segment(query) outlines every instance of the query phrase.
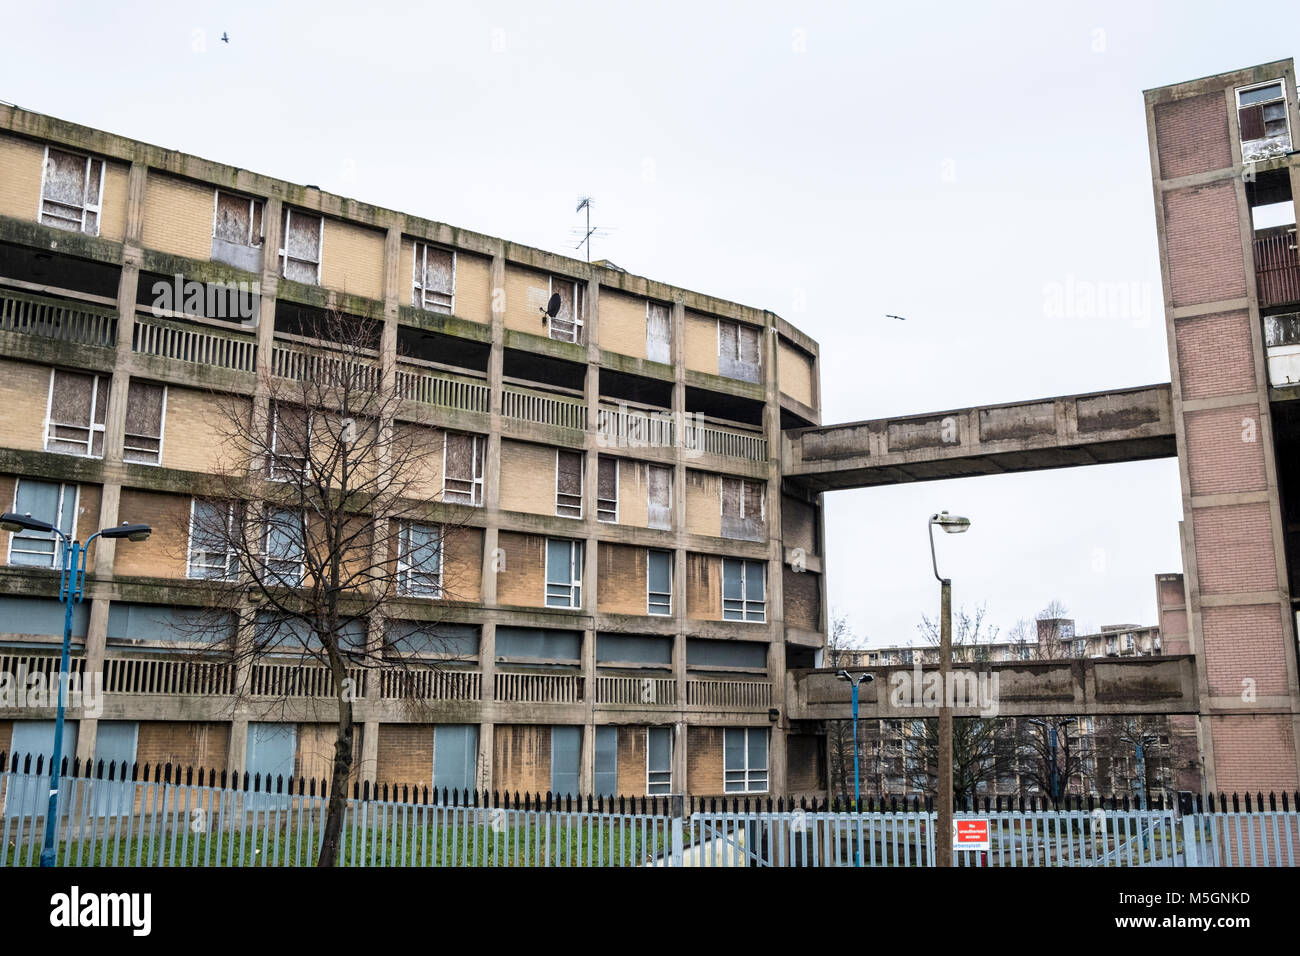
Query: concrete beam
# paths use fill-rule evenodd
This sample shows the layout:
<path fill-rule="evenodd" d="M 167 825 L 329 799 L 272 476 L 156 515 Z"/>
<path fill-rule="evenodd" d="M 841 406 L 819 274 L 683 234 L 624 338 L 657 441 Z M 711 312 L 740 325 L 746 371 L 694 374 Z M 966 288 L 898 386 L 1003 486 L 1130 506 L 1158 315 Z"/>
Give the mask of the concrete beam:
<path fill-rule="evenodd" d="M 1176 456 L 1170 385 L 1159 385 L 801 429 L 787 432 L 782 441 L 783 472 L 786 480 L 821 491 Z"/>

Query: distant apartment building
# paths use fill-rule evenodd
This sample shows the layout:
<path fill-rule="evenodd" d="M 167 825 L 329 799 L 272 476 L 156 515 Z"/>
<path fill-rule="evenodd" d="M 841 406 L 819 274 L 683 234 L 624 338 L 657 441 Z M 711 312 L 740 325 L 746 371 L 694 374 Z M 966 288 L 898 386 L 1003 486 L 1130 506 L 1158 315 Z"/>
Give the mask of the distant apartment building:
<path fill-rule="evenodd" d="M 304 334 L 326 312 L 368 319 L 382 329 L 374 367 L 394 368 L 405 398 L 392 423 L 417 433 L 428 462 L 427 525 L 402 530 L 409 583 L 387 627 L 437 619 L 440 645 L 401 663 L 434 679 L 396 682 L 371 669 L 358 680 L 358 776 L 368 780 L 507 791 L 597 794 L 778 794 L 819 790 L 820 739 L 791 732 L 784 708 L 786 668 L 816 665 L 826 632 L 820 494 L 782 491 L 782 430 L 819 422 L 818 345 L 773 313 L 135 141 L 6 105 L 0 109 L 0 503 L 80 537 L 127 520 L 155 527 L 145 545 L 99 540 L 90 555 L 86 600 L 74 610 L 74 671 L 105 675 L 103 714 L 71 710 L 66 752 L 93 759 L 324 777 L 333 754 L 333 708 L 319 665 L 273 656 L 223 666 L 219 650 L 203 665 L 181 621 L 201 599 L 198 584 L 227 567 L 195 534 L 200 492 L 215 466 L 217 401 L 266 402 L 262 382 L 315 375 L 332 344 Z M 0 672 L 49 673 L 61 638 L 60 549 L 51 534 L 0 535 Z M 0 699 L 0 752 L 50 752 L 53 706 L 6 706 Z M 231 291 L 256 285 L 249 310 L 230 314 Z M 458 529 L 440 548 L 423 548 L 441 521 Z"/>

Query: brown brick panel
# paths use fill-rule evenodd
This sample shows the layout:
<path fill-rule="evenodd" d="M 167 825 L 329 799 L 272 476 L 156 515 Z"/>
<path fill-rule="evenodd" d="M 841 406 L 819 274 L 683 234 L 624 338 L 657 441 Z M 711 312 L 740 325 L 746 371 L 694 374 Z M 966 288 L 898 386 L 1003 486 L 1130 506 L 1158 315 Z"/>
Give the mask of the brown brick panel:
<path fill-rule="evenodd" d="M 1254 391 L 1257 386 L 1255 377 L 1254 346 L 1251 338 L 1248 313 L 1243 311 L 1202 316 L 1178 320 L 1176 324 L 1176 339 L 1181 392 L 1184 400 L 1206 398 Z"/>
<path fill-rule="evenodd" d="M 787 783 L 791 793 L 805 793 L 823 790 L 827 785 L 825 740 L 821 737 L 804 734 L 791 734 L 786 738 L 787 760 L 789 771 Z"/>
<path fill-rule="evenodd" d="M 721 558 L 693 553 L 687 555 L 686 570 L 687 581 L 685 590 L 687 605 L 687 617 L 697 620 L 719 620 L 722 616 Z"/>
<path fill-rule="evenodd" d="M 493 733 L 493 783 L 495 788 L 513 793 L 545 793 L 550 790 L 550 753 L 551 729 L 549 725 L 505 725 L 497 724 Z"/>
<path fill-rule="evenodd" d="M 1268 503 L 1262 503 L 1231 505 L 1196 510 L 1194 518 L 1195 546 L 1202 593 L 1209 594 L 1273 590 L 1278 584 Z"/>
<path fill-rule="evenodd" d="M 599 610 L 608 613 L 636 615 L 645 615 L 647 611 L 647 575 L 648 551 L 644 548 L 603 543 L 598 546 L 599 600 Z"/>
<path fill-rule="evenodd" d="M 227 768 L 227 760 L 230 737 L 230 726 L 226 723 L 199 723 L 156 721 L 140 721 L 138 728 L 136 760 L 140 766 L 171 763 L 175 766 L 214 769 L 219 773 Z"/>
<path fill-rule="evenodd" d="M 647 768 L 646 762 L 647 730 L 645 726 L 620 726 L 618 733 L 618 769 L 617 790 L 619 796 L 643 796 L 646 792 L 646 782 Z"/>
<path fill-rule="evenodd" d="M 820 629 L 821 598 L 820 591 L 820 576 L 810 572 L 797 572 L 785 564 L 783 571 L 784 619 L 790 626 L 815 632 Z"/>
<path fill-rule="evenodd" d="M 426 724 L 383 724 L 378 728 L 376 778 L 379 783 L 406 785 L 431 786 L 433 769 L 434 726 Z"/>
<path fill-rule="evenodd" d="M 1297 777 L 1295 754 L 1295 739 L 1289 715 L 1243 715 L 1230 717 L 1208 717 L 1214 744 L 1215 777 L 1218 790 L 1226 793 L 1294 791 Z"/>
<path fill-rule="evenodd" d="M 1246 286 L 1234 183 L 1228 182 L 1177 190 L 1164 195 L 1164 207 L 1168 266 L 1174 306 L 1185 306 L 1245 296 Z"/>
<path fill-rule="evenodd" d="M 1159 104 L 1154 107 L 1155 126 L 1162 178 L 1167 180 L 1231 166 L 1228 119 L 1225 98 L 1220 91 L 1215 92 Z"/>
<path fill-rule="evenodd" d="M 1267 486 L 1264 453 L 1257 405 L 1185 412 L 1187 458 L 1191 492 L 1195 495 L 1204 495 L 1265 490 Z"/>
<path fill-rule="evenodd" d="M 146 546 L 128 543 L 120 544 L 115 551 L 114 572 L 123 575 L 184 578 L 186 573 L 191 498 L 184 496 L 163 494 L 123 488 L 119 508 L 120 521 L 151 524 L 153 531 Z"/>
<path fill-rule="evenodd" d="M 723 760 L 723 728 L 691 726 L 687 728 L 688 738 L 687 769 L 687 789 L 690 794 L 706 795 L 722 794 L 724 787 Z"/>
<path fill-rule="evenodd" d="M 498 600 L 501 604 L 525 606 L 544 606 L 545 538 L 541 536 L 502 532 L 499 536 L 499 546 L 504 553 L 505 569 L 497 575 Z"/>

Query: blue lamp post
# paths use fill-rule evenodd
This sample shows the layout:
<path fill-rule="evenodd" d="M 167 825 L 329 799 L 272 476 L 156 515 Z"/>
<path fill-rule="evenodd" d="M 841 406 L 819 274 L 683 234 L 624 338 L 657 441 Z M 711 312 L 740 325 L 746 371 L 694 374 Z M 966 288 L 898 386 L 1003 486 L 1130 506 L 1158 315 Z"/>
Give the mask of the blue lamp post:
<path fill-rule="evenodd" d="M 30 514 L 4 513 L 0 518 L 0 530 L 11 532 L 31 531 L 49 534 L 62 543 L 63 562 L 61 570 L 59 597 L 66 607 L 59 674 L 59 687 L 52 761 L 50 769 L 49 801 L 45 824 L 44 843 L 40 858 L 41 867 L 55 866 L 55 838 L 58 806 L 59 784 L 68 679 L 73 606 L 82 602 L 87 550 L 91 542 L 98 537 L 144 541 L 151 533 L 151 526 L 144 524 L 129 524 L 103 529 L 93 534 L 82 544 L 52 524 L 32 518 Z"/>
<path fill-rule="evenodd" d="M 857 730 L 858 726 L 859 702 L 859 684 L 873 682 L 874 674 L 863 672 L 855 676 L 845 669 L 837 671 L 837 677 L 849 681 L 851 686 L 853 746 L 854 784 L 854 794 L 853 809 L 855 813 L 859 810 L 860 790 L 859 754 Z M 860 866 L 860 854 L 855 850 L 855 866 Z"/>

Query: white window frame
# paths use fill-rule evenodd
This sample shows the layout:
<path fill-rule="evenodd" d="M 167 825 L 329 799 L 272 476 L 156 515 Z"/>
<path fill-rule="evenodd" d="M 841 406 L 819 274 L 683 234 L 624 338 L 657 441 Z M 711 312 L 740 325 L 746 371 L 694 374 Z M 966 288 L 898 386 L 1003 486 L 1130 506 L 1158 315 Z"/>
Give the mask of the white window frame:
<path fill-rule="evenodd" d="M 579 344 L 584 343 L 585 311 L 585 288 L 580 294 L 579 289 L 580 281 L 554 275 L 548 275 L 548 299 L 556 293 L 555 285 L 558 281 L 572 286 L 573 321 L 574 329 L 572 338 L 557 337 L 554 333 L 555 328 L 554 318 L 550 318 L 547 323 L 548 337 L 554 340 Z"/>
<path fill-rule="evenodd" d="M 672 794 L 672 778 L 673 760 L 675 748 L 675 734 L 672 727 L 658 727 L 646 726 L 646 796 L 657 796 Z M 668 771 L 652 771 L 650 763 L 651 747 L 651 735 L 653 731 L 667 732 L 669 748 Z M 666 772 L 667 780 L 655 778 L 662 777 Z"/>
<path fill-rule="evenodd" d="M 44 222 L 46 197 L 44 192 L 49 165 L 49 154 L 51 149 L 73 156 L 85 156 L 86 170 L 83 179 L 81 213 L 78 227 L 75 231 L 93 236 L 99 236 L 102 223 L 105 175 L 107 162 L 101 158 L 75 150 L 46 145 L 43 158 L 41 186 L 38 200 L 37 223 L 49 226 Z M 90 182 L 92 161 L 100 163 L 99 187 L 99 202 L 94 204 L 86 203 L 86 192 Z M 86 230 L 86 212 L 93 212 L 95 216 L 95 228 L 93 232 Z M 71 224 L 74 220 L 70 217 L 52 216 L 52 218 L 63 219 Z M 59 206 L 70 208 L 68 204 L 55 200 L 49 200 Z M 50 228 L 62 228 L 56 226 Z"/>
<path fill-rule="evenodd" d="M 597 521 L 605 523 L 619 524 L 621 495 L 621 467 L 619 459 L 610 457 L 604 459 L 613 463 L 615 484 L 613 503 L 613 518 L 601 517 L 602 510 L 600 502 L 612 500 L 599 497 L 599 472 L 600 462 L 598 458 L 596 495 Z M 603 509 L 607 514 L 610 509 Z"/>
<path fill-rule="evenodd" d="M 59 495 L 56 506 L 54 525 L 58 525 L 59 517 L 62 513 L 68 489 L 72 489 L 73 498 L 72 509 L 72 526 L 70 535 L 74 540 L 77 536 L 77 524 L 79 517 L 79 484 L 18 477 L 15 481 L 11 510 L 17 512 L 20 487 L 23 481 L 36 481 L 43 484 L 57 484 L 59 488 Z M 50 569 L 60 570 L 62 566 L 61 556 L 64 545 L 61 536 L 54 535 L 55 546 L 52 552 Z M 11 532 L 9 538 L 6 559 L 8 565 L 13 566 L 14 542 L 26 532 Z M 16 566 L 41 569 L 45 565 L 25 564 Z M 35 553 L 20 549 L 20 553 Z"/>
<path fill-rule="evenodd" d="M 723 790 L 725 794 L 738 793 L 767 793 L 770 787 L 770 762 L 771 740 L 768 728 L 735 727 L 725 727 L 724 731 L 723 748 L 723 763 L 724 783 Z M 742 733 L 744 741 L 744 766 L 740 769 L 729 769 L 726 764 L 728 751 L 726 736 L 732 733 Z M 762 770 L 752 767 L 749 744 L 751 731 L 760 730 L 764 733 L 765 745 L 765 757 Z M 729 774 L 743 774 L 740 788 L 733 787 L 728 779 Z M 755 787 L 756 777 L 761 774 L 762 787 Z"/>
<path fill-rule="evenodd" d="M 425 240 L 414 240 L 412 283 L 412 303 L 414 307 L 441 314 L 454 315 L 457 271 L 457 251 Z M 450 252 L 452 257 L 451 284 L 450 300 L 445 307 L 440 302 L 430 306 L 428 298 L 430 292 L 423 286 L 423 280 L 427 272 L 427 264 L 428 252 L 431 247 Z M 446 296 L 448 293 L 434 292 L 438 296 Z"/>
<path fill-rule="evenodd" d="M 187 542 L 187 554 L 186 575 L 187 579 L 197 579 L 227 581 L 233 579 L 238 569 L 238 554 L 233 550 L 228 550 L 222 553 L 224 558 L 222 565 L 225 570 L 219 575 L 195 573 L 195 554 L 214 555 L 220 553 L 206 551 L 196 552 L 194 540 L 194 527 L 197 499 L 192 497 Z M 233 536 L 235 529 L 235 505 L 230 501 L 227 505 L 227 534 Z M 208 567 L 202 563 L 199 567 Z"/>
<path fill-rule="evenodd" d="M 462 432 L 455 432 L 455 434 L 468 436 L 472 440 L 471 451 L 471 479 L 451 478 L 453 482 L 468 483 L 469 487 L 467 491 L 452 489 L 453 493 L 461 494 L 468 493 L 471 500 L 467 502 L 448 502 L 446 497 L 448 492 L 447 445 L 451 432 L 443 431 L 442 498 L 445 503 L 458 504 L 471 507 L 484 507 L 484 482 L 483 471 L 486 465 L 486 438 L 476 433 Z M 479 455 L 479 447 L 483 448 L 483 456 Z"/>
<path fill-rule="evenodd" d="M 86 441 L 86 453 L 82 455 L 50 448 L 51 437 L 51 428 L 55 425 L 70 428 L 79 428 L 83 426 L 64 423 L 53 423 L 52 418 L 52 400 L 57 374 L 61 369 L 51 368 L 46 410 L 43 448 L 45 452 L 97 459 L 103 459 L 103 450 L 98 455 L 92 454 L 95 433 L 105 435 L 106 424 L 95 424 L 98 394 L 98 383 L 101 378 L 108 381 L 111 396 L 111 374 L 62 369 L 69 374 L 88 375 L 92 378 L 90 418 Z M 56 440 L 68 443 L 81 443 L 72 439 L 62 438 Z M 105 444 L 101 440 L 101 450 Z M 105 422 L 108 417 L 105 409 Z"/>
<path fill-rule="evenodd" d="M 554 485 L 555 507 L 555 515 L 574 520 L 580 520 L 584 517 L 585 481 L 585 455 L 581 452 L 557 448 L 555 454 Z M 577 514 L 567 514 L 561 511 L 561 493 L 558 488 L 559 468 L 561 454 L 576 454 L 580 459 L 579 478 L 579 491 L 577 495 L 569 493 L 562 493 L 565 498 L 576 498 Z M 564 506 L 570 508 L 574 507 L 573 503 L 565 502 Z"/>
<path fill-rule="evenodd" d="M 397 558 L 398 592 L 404 596 L 439 599 L 443 596 L 443 578 L 445 554 L 445 543 L 442 525 L 405 520 L 399 522 L 399 534 Z M 412 588 L 411 583 L 413 576 L 434 577 L 431 573 L 408 561 L 410 550 L 410 534 L 413 527 L 431 529 L 437 536 L 437 561 L 436 582 L 430 590 Z"/>
<path fill-rule="evenodd" d="M 721 576 L 723 620 L 747 623 L 766 623 L 767 592 L 766 587 L 766 563 L 755 559 L 723 558 Z M 726 598 L 726 566 L 728 562 L 741 564 L 741 580 L 740 617 L 728 617 L 728 603 L 736 603 L 736 599 Z M 751 565 L 757 565 L 762 569 L 763 597 L 761 602 L 751 601 L 748 597 L 749 569 Z M 750 604 L 760 605 L 755 613 L 751 608 Z"/>
<path fill-rule="evenodd" d="M 138 464 L 161 467 L 163 458 L 166 427 L 166 417 L 169 386 L 161 383 L 148 382 L 145 384 L 158 384 L 163 390 L 160 416 L 157 455 L 157 461 L 126 461 L 127 464 Z M 152 449 L 138 448 L 132 448 L 129 443 L 132 436 L 130 432 L 124 432 L 123 459 L 126 460 L 126 452 L 131 451 L 143 453 L 152 453 Z M 129 401 L 130 387 L 128 383 L 127 397 L 128 413 L 130 408 Z M 153 436 L 135 436 L 148 438 Z"/>
<path fill-rule="evenodd" d="M 1281 100 L 1283 107 L 1283 113 L 1287 129 L 1286 137 L 1293 150 L 1295 148 L 1290 121 L 1290 104 L 1288 98 L 1288 90 L 1285 77 L 1280 77 L 1275 79 L 1235 89 L 1235 101 L 1238 114 L 1242 108 L 1241 99 L 1242 94 L 1277 85 L 1281 87 Z M 1245 140 L 1238 128 L 1238 138 L 1240 143 L 1257 142 L 1261 140 Z M 1265 136 L 1264 139 L 1274 138 Z"/>
<path fill-rule="evenodd" d="M 584 553 L 583 541 L 576 539 L 552 538 L 545 538 L 543 605 L 547 607 L 568 608 L 582 608 L 582 576 Z M 550 554 L 552 542 L 560 542 L 569 547 L 569 569 L 570 577 L 568 581 L 552 581 L 550 574 Z M 552 603 L 550 591 L 552 587 L 568 589 L 568 604 Z"/>
<path fill-rule="evenodd" d="M 241 200 L 246 198 L 249 204 L 249 234 L 244 245 L 250 248 L 261 248 L 265 235 L 265 217 L 266 205 L 263 200 L 253 197 L 247 197 L 243 194 L 219 188 L 214 188 L 214 210 L 213 215 L 212 238 L 217 239 L 216 229 L 220 198 L 223 194 L 228 197 Z M 262 229 L 258 235 L 254 236 L 254 211 L 259 204 L 262 208 Z"/>
<path fill-rule="evenodd" d="M 269 516 L 262 519 L 264 525 L 261 535 L 261 559 L 264 573 L 274 578 L 283 578 L 287 582 L 291 579 L 291 575 L 272 572 L 270 568 L 273 561 L 288 564 L 292 559 L 272 556 L 270 552 L 270 537 L 274 528 L 272 521 Z M 265 582 L 267 586 L 278 586 L 301 587 L 305 574 L 305 555 L 306 545 L 304 528 L 304 539 L 301 543 L 304 557 L 299 562 L 296 583 L 281 584 L 270 581 Z M 295 514 L 294 509 L 271 507 L 267 511 Z M 305 518 L 301 512 L 296 512 L 301 520 Z"/>
<path fill-rule="evenodd" d="M 268 479 L 272 481 L 288 481 L 291 475 L 297 474 L 306 480 L 310 475 L 311 463 L 310 459 L 311 449 L 312 417 L 310 409 L 303 409 L 306 445 L 302 455 L 280 455 L 277 450 L 280 418 L 279 403 L 272 402 L 270 407 L 271 421 L 271 431 L 270 452 L 268 458 Z M 281 460 L 295 460 L 300 458 L 302 462 L 301 469 L 297 471 L 278 465 Z"/>
<path fill-rule="evenodd" d="M 673 614 L 673 601 L 674 567 L 675 563 L 673 551 L 662 549 L 647 549 L 646 599 L 647 615 L 659 617 L 666 616 L 670 618 Z M 669 590 L 665 592 L 652 591 L 650 586 L 651 580 L 651 557 L 657 554 L 668 556 L 669 583 Z M 656 606 L 661 608 L 665 605 L 661 601 L 657 606 L 653 599 L 656 595 L 667 596 L 667 610 L 655 610 Z"/>
<path fill-rule="evenodd" d="M 281 259 L 281 270 L 280 275 L 292 281 L 300 281 L 287 276 L 287 270 L 290 259 L 297 263 L 314 264 L 315 268 L 315 284 L 320 286 L 323 257 L 324 223 L 324 216 L 320 215 L 312 216 L 302 212 L 298 214 L 307 218 L 314 218 L 318 220 L 318 257 L 315 261 L 294 256 L 290 257 L 287 251 L 288 245 L 287 239 L 291 229 L 293 209 L 285 205 L 285 216 L 279 252 Z"/>

